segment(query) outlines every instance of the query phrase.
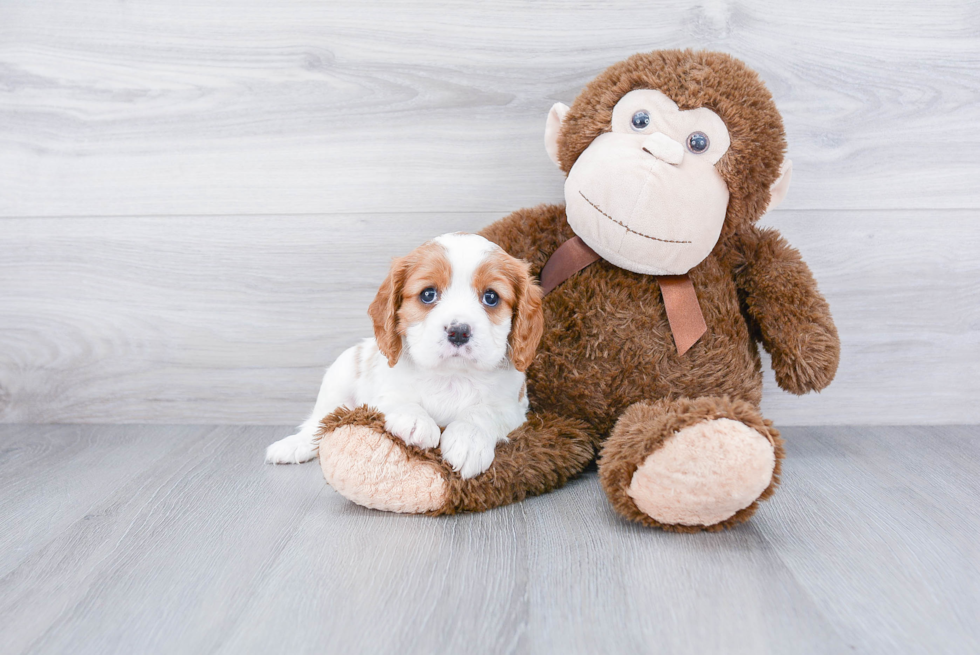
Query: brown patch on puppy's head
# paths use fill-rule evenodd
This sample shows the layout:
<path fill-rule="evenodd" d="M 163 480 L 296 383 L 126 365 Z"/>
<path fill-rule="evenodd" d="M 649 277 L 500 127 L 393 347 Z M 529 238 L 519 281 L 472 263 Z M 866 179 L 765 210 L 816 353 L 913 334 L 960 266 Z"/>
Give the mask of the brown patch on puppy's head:
<path fill-rule="evenodd" d="M 376 341 L 381 352 L 388 360 L 389 366 L 394 366 L 399 359 L 403 345 L 402 339 L 408 327 L 423 320 L 433 306 L 420 301 L 420 293 L 431 286 L 440 294 L 449 286 L 451 279 L 451 266 L 442 245 L 434 242 L 427 242 L 407 255 L 393 261 L 389 273 L 368 309 L 368 313 L 373 323 Z"/>
<path fill-rule="evenodd" d="M 715 167 L 727 184 L 730 196 L 722 238 L 759 219 L 765 212 L 770 200 L 770 188 L 779 177 L 786 147 L 785 134 L 781 118 L 769 93 L 759 76 L 742 62 L 724 53 L 686 50 L 666 50 L 635 55 L 610 67 L 589 83 L 576 99 L 562 122 L 558 145 L 558 161 L 566 175 L 580 156 L 596 137 L 610 131 L 613 108 L 624 95 L 636 89 L 657 89 L 675 102 L 680 110 L 707 108 L 716 113 L 726 124 L 732 145 Z"/>
<path fill-rule="evenodd" d="M 544 319 L 542 305 L 542 291 L 532 278 L 529 264 L 497 249 L 474 272 L 473 287 L 479 298 L 490 289 L 496 292 L 500 300 L 495 307 L 484 307 L 491 321 L 498 325 L 511 318 L 511 329 L 508 339 L 511 360 L 517 370 L 524 372 L 533 360 L 544 329 Z"/>

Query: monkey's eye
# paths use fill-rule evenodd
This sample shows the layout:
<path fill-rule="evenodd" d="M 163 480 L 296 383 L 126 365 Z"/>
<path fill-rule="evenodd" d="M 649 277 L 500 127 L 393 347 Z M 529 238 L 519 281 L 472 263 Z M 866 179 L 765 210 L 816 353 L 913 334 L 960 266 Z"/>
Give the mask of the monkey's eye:
<path fill-rule="evenodd" d="M 687 139 L 687 146 L 690 151 L 695 154 L 702 154 L 708 150 L 710 143 L 706 134 L 698 131 L 690 134 Z"/>
<path fill-rule="evenodd" d="M 631 123 L 632 128 L 637 131 L 641 131 L 647 128 L 650 123 L 650 114 L 645 110 L 639 110 L 632 116 Z"/>
<path fill-rule="evenodd" d="M 483 297 L 483 303 L 489 307 L 493 307 L 497 305 L 499 301 L 499 296 L 493 289 L 489 289 L 484 292 Z"/>
<path fill-rule="evenodd" d="M 437 298 L 438 294 L 436 289 L 432 287 L 428 287 L 421 292 L 419 296 L 420 301 L 425 304 L 431 304 L 435 302 Z"/>

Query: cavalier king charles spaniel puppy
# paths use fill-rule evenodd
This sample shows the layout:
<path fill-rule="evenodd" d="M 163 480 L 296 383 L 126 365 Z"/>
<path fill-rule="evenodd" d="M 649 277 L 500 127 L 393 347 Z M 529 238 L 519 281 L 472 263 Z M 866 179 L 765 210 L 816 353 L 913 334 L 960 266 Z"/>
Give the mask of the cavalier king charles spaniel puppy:
<path fill-rule="evenodd" d="M 396 260 L 368 310 L 376 335 L 347 350 L 327 369 L 312 413 L 296 434 L 271 444 L 266 451 L 267 463 L 297 463 L 313 459 L 317 453 L 316 432 L 323 417 L 339 407 L 373 406 L 385 414 L 387 431 L 420 449 L 441 447 L 442 457 L 465 479 L 486 471 L 494 459 L 495 445 L 525 422 L 528 405 L 524 372 L 531 363 L 543 332 L 542 291 L 529 274 L 529 266 L 482 237 L 471 234 L 444 234 Z"/>

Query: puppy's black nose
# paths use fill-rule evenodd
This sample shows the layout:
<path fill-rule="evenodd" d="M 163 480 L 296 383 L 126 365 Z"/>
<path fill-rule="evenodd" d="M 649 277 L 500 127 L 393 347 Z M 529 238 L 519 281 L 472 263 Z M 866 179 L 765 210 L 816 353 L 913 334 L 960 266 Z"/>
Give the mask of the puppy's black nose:
<path fill-rule="evenodd" d="M 467 343 L 471 337 L 471 327 L 467 324 L 452 323 L 446 330 L 449 342 L 458 347 Z"/>

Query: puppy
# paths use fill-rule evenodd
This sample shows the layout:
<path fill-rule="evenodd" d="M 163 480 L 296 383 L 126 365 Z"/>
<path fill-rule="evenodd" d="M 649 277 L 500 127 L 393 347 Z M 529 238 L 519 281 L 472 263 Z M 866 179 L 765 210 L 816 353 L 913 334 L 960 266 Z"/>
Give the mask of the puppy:
<path fill-rule="evenodd" d="M 339 407 L 373 406 L 385 414 L 387 431 L 412 445 L 427 449 L 441 446 L 442 457 L 466 479 L 484 472 L 492 464 L 496 444 L 525 422 L 528 407 L 524 372 L 531 362 L 543 332 L 542 293 L 529 274 L 529 266 L 478 235 L 456 233 L 440 236 L 395 261 L 368 310 L 376 335 L 345 351 L 326 372 L 312 413 L 296 434 L 271 444 L 266 451 L 267 463 L 297 463 L 313 459 L 317 453 L 316 432 L 323 417 Z"/>

